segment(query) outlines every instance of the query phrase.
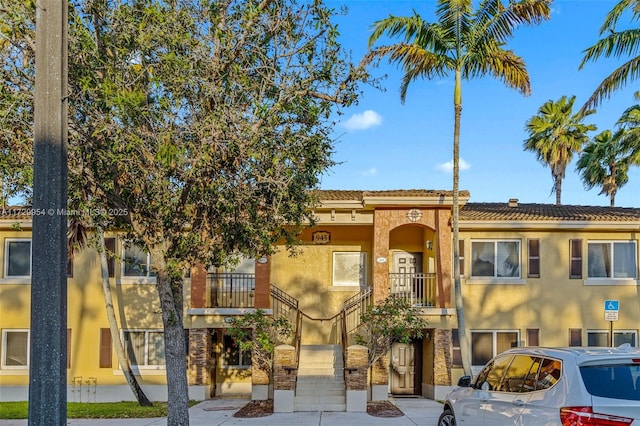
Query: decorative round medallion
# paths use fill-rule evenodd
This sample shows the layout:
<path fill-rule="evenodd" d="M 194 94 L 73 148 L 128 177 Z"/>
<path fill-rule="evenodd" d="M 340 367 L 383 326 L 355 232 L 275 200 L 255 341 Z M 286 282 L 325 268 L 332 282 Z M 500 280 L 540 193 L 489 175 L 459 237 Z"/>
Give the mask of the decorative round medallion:
<path fill-rule="evenodd" d="M 422 213 L 419 209 L 415 208 L 411 208 L 407 213 L 407 218 L 412 222 L 416 222 L 421 219 L 422 215 Z"/>

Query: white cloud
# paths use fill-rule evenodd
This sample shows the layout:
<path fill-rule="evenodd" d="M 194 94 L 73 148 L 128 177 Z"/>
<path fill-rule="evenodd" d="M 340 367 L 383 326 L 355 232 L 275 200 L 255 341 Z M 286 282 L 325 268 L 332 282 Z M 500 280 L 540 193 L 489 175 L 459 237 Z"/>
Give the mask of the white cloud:
<path fill-rule="evenodd" d="M 371 168 L 362 172 L 362 176 L 373 176 L 377 174 L 377 168 L 373 167 L 374 168 Z"/>
<path fill-rule="evenodd" d="M 453 163 L 454 162 L 451 161 L 447 162 L 436 165 L 435 169 L 441 171 L 445 172 L 450 173 L 453 171 Z M 472 166 L 463 159 L 461 157 L 459 160 L 459 166 L 460 170 L 466 170 L 468 169 Z"/>
<path fill-rule="evenodd" d="M 350 117 L 347 121 L 342 124 L 348 131 L 364 130 L 381 124 L 382 118 L 379 114 L 372 110 L 367 110 L 360 114 L 355 114 Z"/>

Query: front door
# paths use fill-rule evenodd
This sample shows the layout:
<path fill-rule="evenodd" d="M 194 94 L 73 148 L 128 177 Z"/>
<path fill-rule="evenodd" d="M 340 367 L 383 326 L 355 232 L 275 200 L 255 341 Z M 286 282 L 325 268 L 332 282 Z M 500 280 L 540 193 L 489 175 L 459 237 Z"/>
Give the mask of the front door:
<path fill-rule="evenodd" d="M 418 342 L 412 344 L 396 343 L 392 346 L 391 355 L 391 393 L 397 395 L 413 395 L 418 394 L 417 390 L 416 369 L 416 364 L 419 359 L 417 352 Z"/>
<path fill-rule="evenodd" d="M 416 252 L 393 252 L 393 268 L 391 276 L 391 294 L 400 295 L 413 303 L 420 294 L 420 284 L 422 281 L 417 278 L 416 274 L 422 273 L 422 253 Z"/>

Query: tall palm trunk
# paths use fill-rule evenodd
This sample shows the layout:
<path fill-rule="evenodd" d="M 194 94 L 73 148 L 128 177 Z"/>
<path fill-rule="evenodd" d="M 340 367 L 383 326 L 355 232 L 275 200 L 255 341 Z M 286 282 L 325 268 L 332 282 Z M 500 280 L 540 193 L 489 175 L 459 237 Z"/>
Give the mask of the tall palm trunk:
<path fill-rule="evenodd" d="M 461 75 L 460 70 L 456 70 L 454 92 L 454 130 L 453 153 L 453 201 L 452 216 L 453 238 L 453 260 L 454 280 L 455 306 L 458 325 L 458 333 L 461 353 L 462 363 L 465 375 L 471 375 L 470 356 L 470 352 L 469 343 L 467 339 L 464 312 L 464 306 L 461 287 L 460 267 L 459 262 L 460 257 L 459 246 L 459 154 L 460 124 L 462 108 L 461 85 Z"/>
<path fill-rule="evenodd" d="M 119 363 L 127 382 L 140 406 L 152 406 L 152 404 L 140 386 L 132 370 L 127 354 L 119 337 L 119 330 L 113 304 L 113 299 L 110 287 L 107 255 L 103 230 L 100 228 L 97 229 L 101 262 L 101 267 L 102 285 L 107 315 L 113 346 Z"/>

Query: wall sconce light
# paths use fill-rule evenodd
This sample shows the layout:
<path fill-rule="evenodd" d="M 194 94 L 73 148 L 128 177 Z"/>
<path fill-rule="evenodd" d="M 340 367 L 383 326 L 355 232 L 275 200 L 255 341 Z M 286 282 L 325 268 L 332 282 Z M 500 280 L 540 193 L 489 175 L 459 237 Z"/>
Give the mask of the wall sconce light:
<path fill-rule="evenodd" d="M 431 240 L 427 240 L 426 243 L 426 247 L 428 250 L 432 250 L 432 242 Z"/>

